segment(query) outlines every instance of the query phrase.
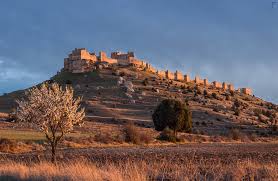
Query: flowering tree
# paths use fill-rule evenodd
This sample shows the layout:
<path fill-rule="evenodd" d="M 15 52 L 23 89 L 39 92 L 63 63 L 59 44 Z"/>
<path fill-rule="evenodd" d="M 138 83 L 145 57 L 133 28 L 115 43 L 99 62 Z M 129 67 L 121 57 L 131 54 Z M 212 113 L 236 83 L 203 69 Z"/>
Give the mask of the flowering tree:
<path fill-rule="evenodd" d="M 56 162 L 56 149 L 59 142 L 63 137 L 67 133 L 72 130 L 74 125 L 81 124 L 83 119 L 85 115 L 84 108 L 80 108 L 81 98 L 74 99 L 73 94 L 73 90 L 71 87 L 67 87 L 64 89 L 56 83 L 51 84 L 43 84 L 39 87 L 32 88 L 32 89 L 26 92 L 27 99 L 23 100 L 17 100 L 18 106 L 16 113 L 17 120 L 29 123 L 36 128 L 44 132 L 47 139 L 51 146 L 52 156 L 52 162 Z"/>

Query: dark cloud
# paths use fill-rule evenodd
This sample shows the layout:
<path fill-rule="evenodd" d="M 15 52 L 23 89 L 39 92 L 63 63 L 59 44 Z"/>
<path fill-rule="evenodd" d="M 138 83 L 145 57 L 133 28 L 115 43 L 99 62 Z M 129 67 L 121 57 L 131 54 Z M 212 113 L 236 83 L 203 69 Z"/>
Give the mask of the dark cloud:
<path fill-rule="evenodd" d="M 162 0 L 121 0 L 115 1 L 109 0 L 97 1 L 83 0 L 79 1 L 67 0 L 53 1 L 55 0 L 44 1 L 30 0 L 26 1 L 18 0 L 11 0 L 6 2 L 2 2 L 0 8 L 0 56 L 3 60 L 0 66 L 0 92 L 5 92 L 27 87 L 37 82 L 47 79 L 63 66 L 63 59 L 74 47 L 85 47 L 93 51 L 103 50 L 109 52 L 115 50 L 120 50 L 124 51 L 131 50 L 135 51 L 138 57 L 147 59 L 158 68 L 180 69 L 185 72 L 189 72 L 192 76 L 199 75 L 214 80 L 233 82 L 236 86 L 246 86 L 251 87 L 255 90 L 255 94 L 264 98 L 277 102 L 278 88 L 274 78 L 278 76 L 276 69 L 278 53 L 277 49 L 278 45 L 278 8 L 272 8 L 272 0 L 228 1 L 219 0 L 207 1 L 185 0 L 170 1 Z"/>

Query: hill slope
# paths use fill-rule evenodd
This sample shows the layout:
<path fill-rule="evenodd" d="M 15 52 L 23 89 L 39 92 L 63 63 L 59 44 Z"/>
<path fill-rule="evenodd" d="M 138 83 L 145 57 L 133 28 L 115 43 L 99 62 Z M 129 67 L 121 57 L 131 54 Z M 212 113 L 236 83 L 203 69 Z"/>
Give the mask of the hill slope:
<path fill-rule="evenodd" d="M 51 80 L 59 83 L 62 85 L 71 84 L 75 91 L 76 96 L 82 96 L 88 119 L 102 121 L 113 124 L 115 120 L 121 121 L 131 120 L 146 127 L 152 127 L 151 115 L 154 109 L 163 99 L 170 98 L 180 99 L 187 102 L 193 112 L 194 131 L 207 135 L 221 135 L 232 129 L 239 129 L 245 132 L 259 134 L 264 134 L 271 133 L 273 124 L 277 123 L 276 118 L 276 114 L 278 107 L 274 104 L 267 102 L 255 97 L 234 92 L 229 92 L 213 88 L 207 88 L 190 83 L 186 83 L 162 79 L 156 75 L 145 71 L 140 71 L 132 67 L 111 67 L 92 72 L 81 74 L 75 74 L 63 72 L 51 78 Z M 24 91 L 17 91 L 0 97 L 0 112 L 10 112 L 16 105 L 14 100 L 20 98 L 24 95 Z M 126 82 L 121 85 L 121 81 Z"/>

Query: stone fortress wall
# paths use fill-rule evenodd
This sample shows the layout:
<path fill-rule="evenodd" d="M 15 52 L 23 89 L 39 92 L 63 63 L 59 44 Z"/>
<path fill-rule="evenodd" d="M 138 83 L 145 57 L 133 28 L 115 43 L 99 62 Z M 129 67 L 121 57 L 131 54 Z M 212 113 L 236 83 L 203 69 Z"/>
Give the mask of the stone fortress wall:
<path fill-rule="evenodd" d="M 202 85 L 205 87 L 211 86 L 215 88 L 224 90 L 234 91 L 235 89 L 233 84 L 229 84 L 225 82 L 221 83 L 216 81 L 209 83 L 208 79 L 202 79 L 197 75 L 194 80 L 191 80 L 189 75 L 184 75 L 178 70 L 174 73 L 169 70 L 164 71 L 162 70 L 157 70 L 150 64 L 143 60 L 137 59 L 134 54 L 134 52 L 129 52 L 125 53 L 119 52 L 112 52 L 110 57 L 107 56 L 105 52 L 101 51 L 98 56 L 94 53 L 90 53 L 84 48 L 76 48 L 69 54 L 67 58 L 64 59 L 64 71 L 75 73 L 83 73 L 92 71 L 96 63 L 102 63 L 115 64 L 125 66 L 133 66 L 150 72 L 155 73 L 160 77 L 166 79 L 185 82 L 191 82 L 197 85 Z M 237 91 L 244 94 L 251 95 L 253 94 L 252 89 L 248 88 L 239 88 Z"/>

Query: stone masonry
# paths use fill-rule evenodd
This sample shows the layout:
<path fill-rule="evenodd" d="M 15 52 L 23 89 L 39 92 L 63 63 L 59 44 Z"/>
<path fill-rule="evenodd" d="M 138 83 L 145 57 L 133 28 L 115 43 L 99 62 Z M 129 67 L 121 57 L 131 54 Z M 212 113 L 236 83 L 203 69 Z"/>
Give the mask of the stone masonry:
<path fill-rule="evenodd" d="M 228 87 L 229 92 L 230 91 L 234 91 L 235 90 L 233 84 L 229 84 Z"/>
<path fill-rule="evenodd" d="M 195 83 L 198 84 L 202 84 L 203 82 L 202 78 L 201 80 L 199 76 L 196 76 L 195 79 Z"/>
<path fill-rule="evenodd" d="M 224 81 L 222 84 L 222 89 L 225 90 L 228 88 L 227 85 L 226 81 L 225 83 Z"/>
<path fill-rule="evenodd" d="M 242 88 L 241 87 L 240 92 L 244 94 L 251 95 L 253 94 L 252 90 L 249 88 Z"/>
<path fill-rule="evenodd" d="M 222 84 L 219 82 L 215 81 L 212 83 L 214 88 L 222 88 Z"/>
<path fill-rule="evenodd" d="M 181 81 L 184 80 L 184 77 L 182 73 L 178 71 L 176 71 L 175 74 L 175 80 Z"/>
<path fill-rule="evenodd" d="M 166 72 L 166 78 L 172 80 L 174 80 L 175 76 L 174 77 L 174 73 L 173 73 L 168 70 Z"/>
<path fill-rule="evenodd" d="M 205 81 L 203 83 L 205 87 L 208 86 L 209 86 L 209 84 L 208 79 L 204 79 L 203 81 Z"/>
<path fill-rule="evenodd" d="M 122 66 L 133 66 L 142 70 L 148 71 L 152 73 L 156 73 L 160 78 L 166 78 L 171 80 L 182 81 L 187 83 L 191 82 L 189 74 L 184 75 L 178 70 L 174 73 L 168 70 L 166 71 L 161 70 L 157 70 L 150 64 L 145 61 L 136 58 L 133 52 L 121 53 L 123 52 L 112 52 L 110 57 L 103 51 L 99 52 L 99 57 L 94 53 L 90 53 L 84 48 L 75 48 L 68 56 L 68 57 L 64 59 L 64 66 L 63 70 L 67 72 L 76 73 L 82 73 L 89 72 L 93 70 L 96 64 L 102 63 L 115 64 Z M 233 84 L 228 84 L 225 82 L 221 83 L 216 81 L 212 82 L 212 87 L 225 90 L 234 91 L 235 89 Z M 205 87 L 210 85 L 207 78 L 202 80 L 200 77 L 196 76 L 194 82 L 194 83 L 199 84 L 203 84 Z M 248 88 L 238 88 L 238 92 L 249 95 L 253 95 L 252 89 Z"/>
<path fill-rule="evenodd" d="M 190 82 L 190 76 L 188 75 L 184 75 L 184 81 L 186 82 Z"/>
<path fill-rule="evenodd" d="M 166 78 L 166 72 L 162 70 L 157 70 L 157 75 L 163 78 Z"/>

